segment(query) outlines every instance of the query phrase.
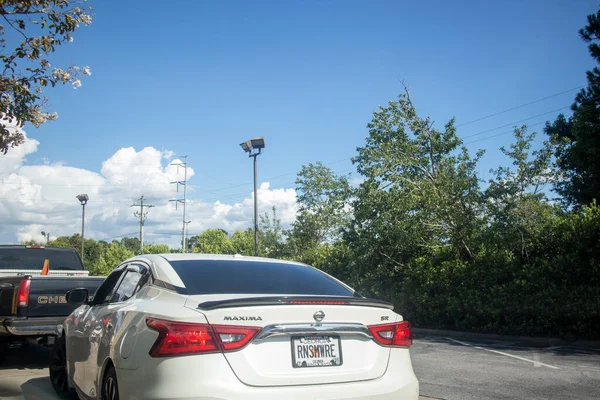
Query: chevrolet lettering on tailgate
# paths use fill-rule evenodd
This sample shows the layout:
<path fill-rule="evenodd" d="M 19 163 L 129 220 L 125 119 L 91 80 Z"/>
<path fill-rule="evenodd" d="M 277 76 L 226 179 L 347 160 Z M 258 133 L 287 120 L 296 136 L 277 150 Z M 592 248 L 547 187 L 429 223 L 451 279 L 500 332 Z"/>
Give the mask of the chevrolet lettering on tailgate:
<path fill-rule="evenodd" d="M 37 299 L 38 304 L 67 304 L 66 297 L 67 296 L 61 296 L 55 295 L 57 296 L 38 296 Z"/>

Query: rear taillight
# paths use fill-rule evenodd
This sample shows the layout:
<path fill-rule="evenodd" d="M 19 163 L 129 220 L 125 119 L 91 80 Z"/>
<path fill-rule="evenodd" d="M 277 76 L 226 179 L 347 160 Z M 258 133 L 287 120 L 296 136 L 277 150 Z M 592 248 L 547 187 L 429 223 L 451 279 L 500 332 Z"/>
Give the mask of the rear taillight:
<path fill-rule="evenodd" d="M 168 357 L 182 355 L 215 353 L 216 352 L 226 352 L 240 350 L 248 344 L 262 328 L 236 326 L 214 325 L 199 323 L 186 323 L 147 318 L 146 323 L 148 327 L 159 332 L 159 336 L 151 349 L 149 354 L 153 357 Z"/>
<path fill-rule="evenodd" d="M 31 282 L 30 278 L 25 278 L 21 283 L 19 287 L 17 298 L 17 306 L 20 307 L 27 307 L 28 305 L 29 296 L 30 292 L 30 286 Z"/>
<path fill-rule="evenodd" d="M 239 350 L 246 346 L 256 335 L 262 329 L 260 328 L 238 326 L 216 325 L 211 325 L 224 351 L 232 351 Z"/>
<path fill-rule="evenodd" d="M 403 321 L 391 324 L 373 325 L 368 327 L 376 342 L 384 346 L 399 347 L 410 347 L 412 344 L 412 334 L 410 324 L 408 321 Z"/>

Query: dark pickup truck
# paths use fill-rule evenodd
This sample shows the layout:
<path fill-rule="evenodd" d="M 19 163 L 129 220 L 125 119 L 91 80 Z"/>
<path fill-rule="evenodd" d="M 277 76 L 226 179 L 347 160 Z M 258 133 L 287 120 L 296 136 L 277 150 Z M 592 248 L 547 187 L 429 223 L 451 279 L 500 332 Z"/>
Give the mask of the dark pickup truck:
<path fill-rule="evenodd" d="M 52 345 L 60 326 L 77 305 L 67 303 L 65 296 L 67 291 L 76 288 L 86 288 L 92 296 L 105 278 L 101 277 L 89 277 L 77 252 L 73 249 L 29 246 L 0 246 L 0 364 L 9 346 L 19 346 L 27 340 Z"/>

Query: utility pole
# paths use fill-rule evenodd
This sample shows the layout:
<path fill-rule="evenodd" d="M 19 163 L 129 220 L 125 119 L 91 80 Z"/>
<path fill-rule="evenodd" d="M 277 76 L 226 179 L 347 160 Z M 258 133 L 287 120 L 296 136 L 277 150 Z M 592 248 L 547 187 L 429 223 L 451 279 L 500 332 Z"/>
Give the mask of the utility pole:
<path fill-rule="evenodd" d="M 144 212 L 144 207 L 149 208 L 155 207 L 154 205 L 148 204 L 144 204 L 144 197 L 143 194 L 140 198 L 140 204 L 134 204 L 130 207 L 140 207 L 140 211 L 135 211 L 133 215 L 137 218 L 139 216 L 140 232 L 140 253 L 144 252 L 143 251 L 143 228 L 148 212 Z"/>
<path fill-rule="evenodd" d="M 185 251 L 187 254 L 188 250 L 188 235 L 189 223 L 191 223 L 191 221 L 185 221 L 185 230 L 186 228 L 185 235 Z"/>
<path fill-rule="evenodd" d="M 170 165 L 176 165 L 178 168 L 177 170 L 179 175 L 179 166 L 184 169 L 184 181 L 174 181 L 170 184 L 177 184 L 177 193 L 179 190 L 179 185 L 183 185 L 183 199 L 179 199 L 169 200 L 175 202 L 176 208 L 178 203 L 183 203 L 182 229 L 182 252 L 185 253 L 187 252 L 186 227 L 186 204 L 187 182 L 187 155 L 183 156 L 184 162 L 174 163 Z"/>

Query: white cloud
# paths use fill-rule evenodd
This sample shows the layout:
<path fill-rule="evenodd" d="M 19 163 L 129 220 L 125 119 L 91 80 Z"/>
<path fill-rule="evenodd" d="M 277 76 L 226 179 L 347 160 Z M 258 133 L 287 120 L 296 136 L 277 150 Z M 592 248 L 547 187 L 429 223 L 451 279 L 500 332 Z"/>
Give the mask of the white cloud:
<path fill-rule="evenodd" d="M 169 160 L 173 158 L 175 154 L 176 153 L 170 150 L 165 150 L 163 149 L 162 153 L 162 157 L 165 159 Z"/>
<path fill-rule="evenodd" d="M 25 143 L 9 150 L 9 154 L 5 155 L 0 154 L 0 178 L 12 172 L 15 172 L 22 166 L 26 159 L 26 155 L 36 151 L 39 144 L 38 140 L 26 138 Z M 12 133 L 19 132 L 23 133 L 26 136 L 24 131 L 6 120 L 1 120 L 6 126 L 7 130 Z"/>
<path fill-rule="evenodd" d="M 117 238 L 121 236 L 137 237 L 139 226 L 133 214 L 135 210 L 131 205 L 139 202 L 139 198 L 143 193 L 146 203 L 156 206 L 149 209 L 145 229 L 145 242 L 166 243 L 173 247 L 179 247 L 182 227 L 182 203 L 175 209 L 175 203 L 168 201 L 181 197 L 171 182 L 183 180 L 184 168 L 173 165 L 183 161 L 174 157 L 174 152 L 147 147 L 138 151 L 132 147 L 119 149 L 101 165 L 100 173 L 68 166 L 46 159 L 39 165 L 27 165 L 26 156 L 36 151 L 39 142 L 27 138 L 24 144 L 10 151 L 7 156 L 0 156 L 0 243 L 13 243 L 33 239 L 42 240 L 41 231 L 50 232 L 51 238 L 81 232 L 81 207 L 76 198 L 77 194 L 86 193 L 90 199 L 86 207 L 85 236 L 99 240 Z M 218 201 L 210 203 L 189 198 L 186 204 L 186 220 L 192 220 L 188 227 L 189 234 L 197 234 L 209 228 L 222 228 L 230 232 L 251 227 L 253 216 L 253 193 L 249 192 L 241 202 L 230 204 Z M 296 206 L 296 194 L 294 189 L 270 188 L 269 182 L 263 182 L 259 189 L 259 214 L 271 213 L 271 207 L 276 206 L 278 217 L 285 228 L 295 220 Z M 194 169 L 188 166 L 187 173 L 188 180 L 194 176 Z"/>

